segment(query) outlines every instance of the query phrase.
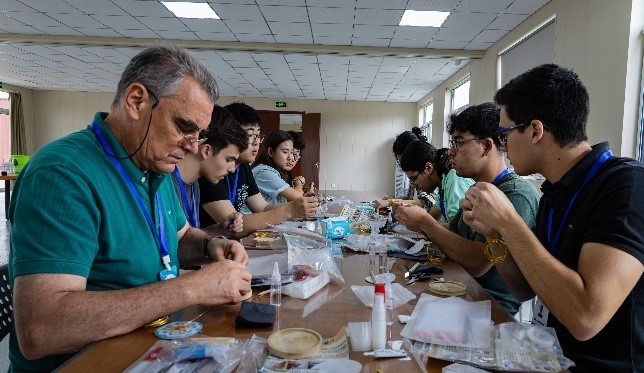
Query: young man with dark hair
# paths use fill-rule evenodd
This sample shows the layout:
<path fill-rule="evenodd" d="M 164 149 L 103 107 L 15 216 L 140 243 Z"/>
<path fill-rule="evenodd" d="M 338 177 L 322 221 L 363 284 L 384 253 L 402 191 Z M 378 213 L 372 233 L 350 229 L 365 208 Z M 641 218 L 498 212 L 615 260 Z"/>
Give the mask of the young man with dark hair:
<path fill-rule="evenodd" d="M 538 193 L 532 184 L 507 169 L 496 132 L 498 128 L 499 114 L 499 107 L 493 103 L 486 103 L 470 107 L 460 113 L 452 115 L 448 129 L 451 136 L 449 153 L 458 176 L 471 178 L 478 182 L 490 182 L 497 186 L 507 195 L 518 215 L 530 226 L 534 226 L 538 202 Z M 473 231 L 464 223 L 461 210 L 457 211 L 448 229 L 426 213 L 421 207 L 411 206 L 397 206 L 395 217 L 411 230 L 421 230 L 449 257 L 460 264 L 512 315 L 517 313 L 521 303 L 508 289 L 506 285 L 515 279 L 507 277 L 504 273 L 514 273 L 515 266 L 511 258 L 496 265 L 484 252 L 487 244 L 485 236 Z"/>
<path fill-rule="evenodd" d="M 537 298 L 533 322 L 554 328 L 565 355 L 576 363 L 575 371 L 643 372 L 644 367 L 644 283 L 642 279 L 644 254 L 644 165 L 632 159 L 613 156 L 606 142 L 592 146 L 587 143 L 586 128 L 589 109 L 589 94 L 577 75 L 570 70 L 551 64 L 537 67 L 513 79 L 496 93 L 495 99 L 501 106 L 498 136 L 517 172 L 524 175 L 538 173 L 545 177 L 535 231 L 525 224 L 510 206 L 505 195 L 492 185 L 480 182 L 469 190 L 462 202 L 466 222 L 475 230 L 485 233 L 496 231 L 501 235 L 519 270 L 516 276 L 522 279 L 513 283 L 513 292 L 523 299 Z"/>
<path fill-rule="evenodd" d="M 201 226 L 199 218 L 200 195 L 198 179 L 203 178 L 214 185 L 220 181 L 230 172 L 234 171 L 236 161 L 240 153 L 248 149 L 248 138 L 246 133 L 237 123 L 229 112 L 222 107 L 215 105 L 209 126 L 206 131 L 202 132 L 197 154 L 187 154 L 185 158 L 180 161 L 172 174 L 175 190 L 178 194 L 181 205 L 191 226 L 200 228 L 210 234 L 232 234 L 243 230 L 243 220 L 241 214 L 237 212 L 232 213 L 220 223 L 207 226 Z"/>
<path fill-rule="evenodd" d="M 259 229 L 265 229 L 270 224 L 278 224 L 290 218 L 305 218 L 315 214 L 318 204 L 318 199 L 314 196 L 303 196 L 291 202 L 280 204 L 268 204 L 262 196 L 253 176 L 250 166 L 255 160 L 263 137 L 260 133 L 259 116 L 253 107 L 237 101 L 224 107 L 233 115 L 239 126 L 247 132 L 249 147 L 240 154 L 236 162 L 236 169 L 230 173 L 219 184 L 212 184 L 203 178 L 199 180 L 201 196 L 200 221 L 202 225 L 208 225 L 223 221 L 232 213 L 236 211 L 244 213 L 243 218 L 243 231 L 233 233 L 233 237 L 243 237 Z"/>

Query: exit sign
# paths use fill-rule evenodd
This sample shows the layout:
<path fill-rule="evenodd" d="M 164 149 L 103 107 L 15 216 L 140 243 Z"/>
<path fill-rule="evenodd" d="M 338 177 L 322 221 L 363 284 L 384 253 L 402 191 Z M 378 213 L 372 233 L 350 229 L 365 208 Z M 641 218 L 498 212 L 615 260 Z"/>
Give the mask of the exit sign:
<path fill-rule="evenodd" d="M 276 102 L 275 106 L 278 107 L 284 108 L 288 106 L 287 105 L 286 102 Z"/>

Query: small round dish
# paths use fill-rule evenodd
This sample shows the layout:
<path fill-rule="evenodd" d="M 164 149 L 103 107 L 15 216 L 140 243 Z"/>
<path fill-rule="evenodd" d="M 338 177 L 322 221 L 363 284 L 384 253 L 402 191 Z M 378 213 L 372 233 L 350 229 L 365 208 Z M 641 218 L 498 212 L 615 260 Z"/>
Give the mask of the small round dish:
<path fill-rule="evenodd" d="M 463 283 L 450 281 L 438 281 L 434 282 L 430 282 L 428 286 L 430 291 L 433 293 L 444 296 L 460 296 L 465 295 L 466 291 L 466 287 Z"/>
<path fill-rule="evenodd" d="M 197 334 L 202 330 L 203 326 L 200 322 L 196 321 L 192 321 L 188 322 L 184 321 L 175 321 L 159 327 L 154 330 L 154 334 L 159 338 L 169 340 L 189 338 Z"/>
<path fill-rule="evenodd" d="M 320 334 L 312 330 L 303 328 L 288 328 L 276 332 L 271 335 L 268 340 L 268 344 L 269 352 L 273 355 L 281 358 L 292 359 L 298 359 L 307 358 L 315 355 L 320 352 L 322 344 L 322 338 Z"/>
<path fill-rule="evenodd" d="M 353 360 L 341 359 L 335 360 L 327 360 L 311 368 L 320 372 L 333 373 L 337 372 L 350 373 L 360 373 L 362 369 L 362 364 L 357 361 Z"/>
<path fill-rule="evenodd" d="M 394 282 L 396 277 L 395 274 L 391 273 L 381 273 L 383 274 L 379 274 L 375 275 L 376 284 L 377 283 L 392 283 Z M 365 280 L 370 283 L 373 283 L 371 276 L 366 276 Z"/>

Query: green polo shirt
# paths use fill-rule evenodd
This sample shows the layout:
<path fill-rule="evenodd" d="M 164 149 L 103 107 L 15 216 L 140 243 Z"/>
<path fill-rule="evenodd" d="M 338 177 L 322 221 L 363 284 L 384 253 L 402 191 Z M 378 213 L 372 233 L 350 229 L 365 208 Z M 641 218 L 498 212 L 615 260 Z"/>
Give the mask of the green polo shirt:
<path fill-rule="evenodd" d="M 126 182 L 109 160 L 93 132 L 88 128 L 49 143 L 33 156 L 16 181 L 9 209 L 9 218 L 12 223 L 9 265 L 11 281 L 17 276 L 39 273 L 61 273 L 82 276 L 87 279 L 87 290 L 95 291 L 131 288 L 159 281 L 159 271 L 164 268 L 157 243 L 149 226 Z M 137 189 L 158 230 L 160 213 L 164 215 L 165 234 L 172 265 L 178 265 L 178 245 L 177 232 L 187 223 L 169 175 L 162 173 L 144 173 L 128 158 L 119 161 Z M 51 356 L 31 361 L 25 359 L 20 352 L 13 330 L 10 337 L 10 358 L 13 371 L 33 370 L 51 371 L 72 355 Z M 126 153 L 103 120 L 108 114 L 97 113 L 94 120 L 101 128 L 116 157 L 125 157 Z M 159 196 L 162 211 L 158 211 L 154 200 L 155 192 Z"/>
<path fill-rule="evenodd" d="M 505 193 L 517 212 L 531 229 L 534 229 L 536 222 L 536 217 L 540 195 L 536 188 L 528 181 L 522 178 L 512 171 L 499 182 L 498 188 Z M 492 266 L 490 270 L 475 280 L 512 315 L 516 315 L 522 303 L 513 295 L 509 291 L 498 273 L 495 266 Z M 482 242 L 486 241 L 485 236 L 473 231 L 463 220 L 461 208 L 457 213 L 451 222 L 450 229 L 461 236 L 473 241 Z"/>

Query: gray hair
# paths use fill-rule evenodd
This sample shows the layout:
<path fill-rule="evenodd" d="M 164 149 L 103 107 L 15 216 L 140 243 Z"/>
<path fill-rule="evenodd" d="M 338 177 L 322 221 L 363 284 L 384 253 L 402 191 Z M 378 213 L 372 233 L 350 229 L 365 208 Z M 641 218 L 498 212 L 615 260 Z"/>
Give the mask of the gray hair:
<path fill-rule="evenodd" d="M 142 84 L 158 98 L 171 96 L 175 94 L 178 86 L 184 78 L 189 77 L 193 78 L 209 96 L 214 103 L 219 95 L 217 85 L 213 76 L 201 62 L 186 50 L 175 46 L 158 46 L 143 50 L 131 59 L 121 76 L 112 106 L 113 109 L 121 102 L 124 97 L 127 87 L 133 83 L 138 82 Z"/>

